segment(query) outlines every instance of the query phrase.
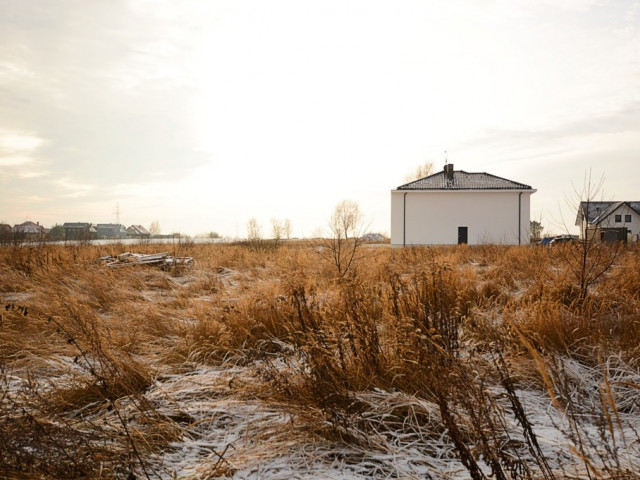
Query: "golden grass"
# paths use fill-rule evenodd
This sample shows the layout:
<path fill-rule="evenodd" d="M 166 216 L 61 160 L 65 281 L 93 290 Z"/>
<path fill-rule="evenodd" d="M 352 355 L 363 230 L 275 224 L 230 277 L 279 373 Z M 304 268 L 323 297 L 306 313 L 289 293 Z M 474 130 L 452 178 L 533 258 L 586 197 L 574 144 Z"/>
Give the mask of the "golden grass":
<path fill-rule="evenodd" d="M 551 249 L 535 247 L 470 246 L 397 249 L 372 247 L 343 279 L 305 243 L 286 243 L 277 248 L 256 251 L 240 245 L 186 243 L 177 245 L 0 247 L 0 366 L 5 377 L 1 418 L 6 429 L 28 428 L 34 436 L 47 429 L 50 441 L 38 445 L 45 453 L 42 461 L 29 463 L 29 446 L 0 442 L 0 468 L 16 476 L 40 475 L 58 461 L 68 465 L 76 476 L 111 477 L 134 471 L 153 478 L 144 461 L 145 452 L 161 450 L 183 427 L 157 413 L 155 406 L 146 400 L 145 392 L 161 374 L 180 372 L 199 365 L 255 364 L 264 379 L 253 394 L 300 409 L 318 409 L 326 436 L 356 439 L 355 427 L 366 424 L 365 414 L 372 406 L 355 398 L 358 393 L 378 391 L 396 392 L 435 403 L 461 460 L 473 478 L 481 478 L 477 463 L 479 456 L 509 479 L 508 461 L 519 463 L 523 478 L 553 478 L 533 436 L 525 429 L 530 461 L 509 459 L 515 450 L 493 451 L 505 436 L 499 398 L 487 393 L 487 381 L 503 386 L 515 412 L 519 412 L 515 385 L 535 385 L 556 403 L 562 372 L 552 366 L 559 357 L 596 367 L 613 354 L 638 368 L 640 336 L 640 257 L 636 248 L 627 248 L 608 272 L 592 284 L 585 300 L 562 257 Z M 154 267 L 102 268 L 96 261 L 102 255 L 116 255 L 131 250 L 146 253 L 162 251 L 195 257 L 195 268 L 164 272 Z M 603 383 L 596 386 L 609 436 L 622 429 L 615 402 L 615 385 L 605 373 Z M 111 430 L 96 426 L 74 429 L 71 411 L 115 411 L 119 424 Z M 134 431 L 120 411 L 122 401 L 134 405 L 141 420 Z M 601 476 L 615 476 L 615 467 L 600 463 Z M 406 409 L 393 408 L 389 418 L 401 418 Z M 45 426 L 52 422 L 66 426 L 58 430 Z M 577 449 L 578 459 L 588 455 L 586 449 Z M 62 436 L 73 438 L 65 448 Z M 526 413 L 517 419 L 525 427 Z M 10 387 L 8 377 L 20 380 Z"/>

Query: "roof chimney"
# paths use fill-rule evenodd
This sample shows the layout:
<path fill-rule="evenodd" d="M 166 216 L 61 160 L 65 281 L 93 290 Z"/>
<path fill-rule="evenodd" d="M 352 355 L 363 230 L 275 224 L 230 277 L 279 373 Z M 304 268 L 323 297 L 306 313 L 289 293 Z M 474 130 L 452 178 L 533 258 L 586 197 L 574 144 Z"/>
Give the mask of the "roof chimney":
<path fill-rule="evenodd" d="M 446 163 L 444 167 L 444 171 L 445 177 L 448 181 L 453 181 L 454 175 L 454 164 L 450 164 Z"/>

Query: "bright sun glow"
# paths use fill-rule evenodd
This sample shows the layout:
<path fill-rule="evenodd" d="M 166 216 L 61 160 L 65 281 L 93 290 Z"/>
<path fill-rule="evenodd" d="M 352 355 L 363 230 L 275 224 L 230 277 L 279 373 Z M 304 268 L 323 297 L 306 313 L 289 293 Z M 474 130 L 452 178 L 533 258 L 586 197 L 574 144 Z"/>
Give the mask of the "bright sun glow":
<path fill-rule="evenodd" d="M 156 219 L 168 229 L 196 233 L 214 230 L 229 235 L 244 235 L 247 219 L 254 217 L 266 226 L 271 218 L 290 218 L 296 235 L 307 235 L 324 226 L 335 204 L 344 199 L 358 201 L 375 231 L 389 231 L 389 191 L 401 184 L 407 173 L 428 160 L 439 170 L 447 157 L 460 170 L 485 171 L 533 186 L 539 191 L 532 198 L 532 218 L 541 218 L 549 230 L 560 229 L 559 217 L 573 215 L 563 199 L 588 168 L 606 176 L 605 188 L 611 197 L 633 201 L 636 190 L 631 180 L 640 173 L 634 152 L 640 147 L 640 50 L 640 8 L 637 2 L 532 2 L 504 0 L 436 2 L 328 1 L 317 3 L 290 1 L 152 2 L 139 0 L 120 6 L 81 2 L 76 5 L 48 5 L 37 12 L 14 3 L 0 21 L 0 86 L 7 96 L 0 106 L 0 164 L 4 187 L 0 197 L 5 219 L 39 218 L 43 223 L 63 222 L 80 215 L 95 223 L 114 221 L 114 204 L 120 202 L 123 222 L 147 224 Z M 45 192 L 50 202 L 35 209 L 27 198 Z"/>

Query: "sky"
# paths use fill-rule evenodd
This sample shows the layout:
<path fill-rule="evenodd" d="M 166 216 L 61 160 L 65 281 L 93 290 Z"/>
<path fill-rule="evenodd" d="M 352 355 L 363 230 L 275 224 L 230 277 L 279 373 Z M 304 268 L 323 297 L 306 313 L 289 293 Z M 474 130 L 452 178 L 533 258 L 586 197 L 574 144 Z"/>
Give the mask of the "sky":
<path fill-rule="evenodd" d="M 272 219 L 290 219 L 293 236 L 304 237 L 324 231 L 335 205 L 343 200 L 357 201 L 371 231 L 390 233 L 390 194 L 418 166 L 430 161 L 440 171 L 447 159 L 457 171 L 486 172 L 533 186 L 531 214 L 550 234 L 574 228 L 576 192 L 582 191 L 586 175 L 603 184 L 597 200 L 640 200 L 640 1 L 540 0 L 271 0 L 108 0 L 0 0 L 0 222 L 15 224 L 30 220 L 48 227 L 66 222 L 160 224 L 162 233 L 180 232 L 193 235 L 214 231 L 228 237 L 245 237 L 248 220 L 255 218 L 268 238 Z"/>

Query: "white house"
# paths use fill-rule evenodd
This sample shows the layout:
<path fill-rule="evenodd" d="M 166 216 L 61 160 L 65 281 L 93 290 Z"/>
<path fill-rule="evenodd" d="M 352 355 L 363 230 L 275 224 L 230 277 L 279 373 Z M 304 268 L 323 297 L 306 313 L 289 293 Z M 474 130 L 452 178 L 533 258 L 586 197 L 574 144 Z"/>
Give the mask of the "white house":
<path fill-rule="evenodd" d="M 391 192 L 391 244 L 397 246 L 435 244 L 478 244 L 487 243 L 516 245 L 529 243 L 530 209 L 530 196 L 537 191 L 530 186 L 485 173 L 470 173 L 463 171 L 455 171 L 452 164 L 446 164 L 443 171 L 400 186 Z"/>
<path fill-rule="evenodd" d="M 580 203 L 575 224 L 580 227 L 582 239 L 587 232 L 594 232 L 599 240 L 626 240 L 630 237 L 636 242 L 640 233 L 640 202 L 632 201 L 585 201 Z"/>

